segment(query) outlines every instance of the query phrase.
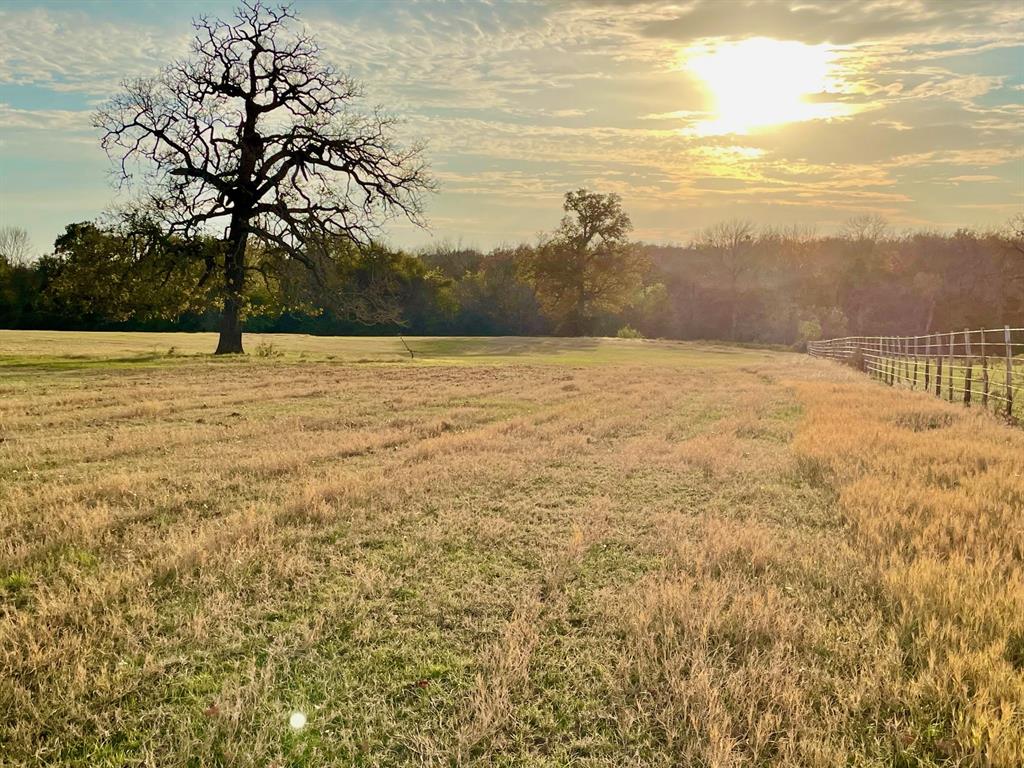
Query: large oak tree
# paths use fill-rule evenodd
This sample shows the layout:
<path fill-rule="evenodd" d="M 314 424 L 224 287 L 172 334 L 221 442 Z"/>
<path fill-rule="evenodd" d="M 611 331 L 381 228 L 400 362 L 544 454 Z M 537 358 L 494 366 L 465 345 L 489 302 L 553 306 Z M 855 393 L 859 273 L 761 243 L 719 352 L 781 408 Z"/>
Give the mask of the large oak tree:
<path fill-rule="evenodd" d="M 581 189 L 566 193 L 563 206 L 566 214 L 557 230 L 543 241 L 533 253 L 523 260 L 524 274 L 535 290 L 542 309 L 554 323 L 557 332 L 566 335 L 581 335 L 591 330 L 593 322 L 600 313 L 618 313 L 637 298 L 648 263 L 646 256 L 628 239 L 632 226 L 617 194 L 603 194 Z"/>
<path fill-rule="evenodd" d="M 230 22 L 199 17 L 190 57 L 167 66 L 155 77 L 131 80 L 94 118 L 103 133 L 103 146 L 117 163 L 122 181 L 139 183 L 146 208 L 178 236 L 216 233 L 223 243 L 221 257 L 209 260 L 201 281 L 217 276 L 222 293 L 222 320 L 217 353 L 242 353 L 242 320 L 246 280 L 251 271 L 246 251 L 253 239 L 280 249 L 288 258 L 319 275 L 323 270 L 324 244 L 340 237 L 368 243 L 383 220 L 398 214 L 420 223 L 423 193 L 432 187 L 418 146 L 402 147 L 395 139 L 395 120 L 377 110 L 357 110 L 361 86 L 323 60 L 317 43 L 298 27 L 288 7 L 269 8 L 254 0 L 243 4 Z"/>

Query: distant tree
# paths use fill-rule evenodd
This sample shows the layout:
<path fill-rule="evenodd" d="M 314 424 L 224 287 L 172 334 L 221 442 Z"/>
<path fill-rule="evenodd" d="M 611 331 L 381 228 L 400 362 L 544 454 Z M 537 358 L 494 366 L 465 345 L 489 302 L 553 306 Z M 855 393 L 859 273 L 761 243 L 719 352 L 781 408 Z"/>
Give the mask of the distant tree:
<path fill-rule="evenodd" d="M 13 328 L 32 324 L 33 320 L 45 314 L 45 302 L 41 288 L 43 280 L 38 265 L 32 258 L 32 247 L 27 232 L 20 227 L 6 226 L 0 228 L 0 327 Z"/>
<path fill-rule="evenodd" d="M 105 227 L 91 222 L 69 224 L 55 242 L 53 253 L 40 259 L 40 267 L 44 273 L 47 297 L 63 312 L 83 318 L 107 321 L 174 319 L 189 311 L 204 311 L 214 299 L 208 284 L 203 278 L 207 274 L 207 266 L 221 249 L 213 238 L 186 240 L 166 233 L 158 223 L 144 217 L 130 216 Z"/>
<path fill-rule="evenodd" d="M 866 333 L 868 328 L 875 327 L 878 320 L 871 316 L 885 313 L 881 306 L 893 285 L 889 248 L 889 226 L 885 219 L 875 213 L 849 218 L 841 229 L 839 242 L 844 258 L 840 265 L 841 275 L 838 288 L 838 301 L 851 323 L 853 333 Z"/>
<path fill-rule="evenodd" d="M 524 273 L 535 289 L 542 311 L 553 320 L 557 333 L 577 335 L 587 332 L 598 313 L 618 313 L 632 302 L 641 286 L 647 260 L 643 252 L 627 239 L 632 226 L 617 194 L 601 194 L 581 189 L 566 193 L 563 208 L 567 212 L 558 229 L 523 260 Z"/>
<path fill-rule="evenodd" d="M 820 322 L 817 318 L 805 319 L 798 324 L 798 343 L 805 347 L 807 342 L 822 339 L 822 327 Z"/>
<path fill-rule="evenodd" d="M 875 243 L 886 238 L 890 232 L 889 224 L 885 218 L 877 214 L 865 214 L 849 218 L 844 224 L 841 230 L 841 236 L 848 240 Z"/>
<path fill-rule="evenodd" d="M 635 300 L 623 315 L 626 325 L 634 327 L 645 336 L 654 338 L 665 337 L 671 335 L 671 331 L 668 326 L 672 316 L 668 290 L 665 284 L 660 282 L 654 282 L 642 286 L 638 292 Z"/>
<path fill-rule="evenodd" d="M 341 235 L 320 242 L 317 248 L 307 252 L 307 258 L 313 261 L 319 277 L 311 280 L 309 269 L 289 258 L 289 254 L 278 248 L 268 248 L 265 261 L 281 261 L 267 272 L 271 275 L 280 275 L 278 290 L 283 306 L 290 311 L 316 316 L 325 311 L 335 318 L 366 326 L 386 326 L 403 327 L 409 324 L 409 315 L 415 315 L 414 321 L 421 321 L 432 311 L 444 317 L 454 311 L 451 279 L 414 256 L 378 244 L 360 245 Z"/>
<path fill-rule="evenodd" d="M 31 261 L 32 247 L 27 231 L 22 228 L 13 226 L 0 227 L 0 261 L 9 266 L 26 266 Z"/>
<path fill-rule="evenodd" d="M 734 341 L 737 337 L 738 319 L 741 299 L 742 280 L 756 268 L 756 254 L 754 248 L 755 227 L 751 222 L 742 220 L 732 220 L 719 223 L 704 231 L 699 240 L 698 247 L 711 255 L 718 270 L 722 272 L 725 278 L 729 313 L 729 325 L 728 338 Z"/>
<path fill-rule="evenodd" d="M 540 335 L 550 330 L 546 319 L 541 313 L 535 291 L 529 283 L 523 279 L 524 265 L 533 255 L 533 249 L 523 245 L 515 248 L 497 248 L 483 257 L 475 271 L 465 273 L 456 285 L 460 314 L 459 332 L 475 335 Z"/>
<path fill-rule="evenodd" d="M 476 249 L 464 247 L 460 244 L 454 244 L 449 241 L 443 241 L 430 248 L 424 249 L 417 254 L 421 260 L 431 268 L 439 269 L 444 275 L 457 280 L 462 278 L 469 273 L 475 272 L 480 266 L 484 258 L 483 254 Z"/>
<path fill-rule="evenodd" d="M 69 225 L 55 243 L 54 252 L 40 260 L 47 301 L 60 313 L 87 323 L 148 323 L 154 321 L 176 322 L 186 315 L 204 316 L 217 305 L 218 294 L 205 279 L 208 263 L 221 252 L 220 242 L 210 237 L 186 239 L 168 233 L 154 221 L 129 215 L 104 226 L 90 221 Z M 282 315 L 312 318 L 329 317 L 331 322 L 354 326 L 407 326 L 406 306 L 422 314 L 427 303 L 443 314 L 452 311 L 450 280 L 410 255 L 376 244 L 362 245 L 342 236 L 321 240 L 303 252 L 316 274 L 279 247 L 258 242 L 248 244 L 247 260 L 250 273 L 245 295 L 250 321 L 265 329 Z"/>
<path fill-rule="evenodd" d="M 1000 239 L 1006 250 L 1011 256 L 1014 266 L 1011 270 L 1011 279 L 1024 285 L 1024 213 L 1020 213 L 1012 217 L 1000 234 Z"/>
<path fill-rule="evenodd" d="M 266 8 L 257 0 L 244 3 L 230 22 L 199 17 L 190 58 L 168 65 L 158 76 L 125 82 L 123 91 L 95 115 L 95 124 L 104 131 L 102 146 L 118 163 L 123 182 L 131 181 L 137 169 L 141 171 L 146 206 L 174 233 L 188 238 L 217 226 L 224 232 L 222 252 L 209 269 L 221 272 L 222 318 L 217 353 L 240 353 L 246 282 L 252 272 L 247 249 L 251 238 L 273 246 L 316 275 L 319 263 L 311 254 L 322 240 L 339 236 L 366 243 L 384 218 L 397 214 L 419 222 L 422 194 L 431 188 L 418 146 L 405 150 L 394 141 L 394 120 L 377 111 L 358 114 L 352 107 L 362 93 L 360 85 L 321 61 L 319 46 L 303 32 L 288 29 L 294 15 L 286 8 Z"/>

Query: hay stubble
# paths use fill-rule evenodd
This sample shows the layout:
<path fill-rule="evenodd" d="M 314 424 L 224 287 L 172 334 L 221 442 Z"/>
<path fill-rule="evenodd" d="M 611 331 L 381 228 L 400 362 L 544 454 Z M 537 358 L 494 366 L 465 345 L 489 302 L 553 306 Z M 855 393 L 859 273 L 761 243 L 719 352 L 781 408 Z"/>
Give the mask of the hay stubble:
<path fill-rule="evenodd" d="M 0 378 L 0 506 L 0 751 L 5 765 L 714 765 L 1016 765 L 1021 759 L 1022 725 L 1021 434 L 943 403 L 886 389 L 835 366 L 794 356 L 653 345 L 649 360 L 625 344 L 598 349 L 599 363 L 579 363 L 591 349 L 567 350 L 569 363 L 531 357 L 357 364 L 297 357 L 218 364 L 186 356 L 161 365 L 12 366 Z M 292 712 L 305 714 L 304 728 L 289 727 Z"/>

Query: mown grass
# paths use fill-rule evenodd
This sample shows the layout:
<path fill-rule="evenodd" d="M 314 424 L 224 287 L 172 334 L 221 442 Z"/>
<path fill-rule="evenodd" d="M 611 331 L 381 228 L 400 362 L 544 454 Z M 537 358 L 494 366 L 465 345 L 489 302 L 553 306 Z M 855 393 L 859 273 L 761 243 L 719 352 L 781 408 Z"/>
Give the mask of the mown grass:
<path fill-rule="evenodd" d="M 975 411 L 878 384 L 841 366 L 793 355 L 707 346 L 621 340 L 408 340 L 418 357 L 411 361 L 397 340 L 268 337 L 275 355 L 213 361 L 208 337 L 187 342 L 158 335 L 88 337 L 2 332 L 0 378 L 0 763 L 6 765 L 162 765 L 871 766 L 1020 765 L 1024 740 L 1023 434 Z M 287 726 L 293 709 L 308 714 L 304 730 Z"/>
<path fill-rule="evenodd" d="M 330 337 L 278 334 L 246 334 L 245 347 L 252 353 L 248 360 L 255 363 L 309 361 L 359 363 L 407 362 L 412 360 L 443 365 L 524 364 L 588 365 L 625 362 L 678 364 L 680 350 L 688 363 L 712 366 L 766 359 L 767 351 L 719 344 L 603 338 L 566 339 L 534 337 Z M 218 340 L 215 333 L 157 333 L 22 331 L 0 330 L 0 365 L 11 367 L 80 368 L 173 363 L 183 356 L 213 364 L 224 360 L 210 355 Z"/>

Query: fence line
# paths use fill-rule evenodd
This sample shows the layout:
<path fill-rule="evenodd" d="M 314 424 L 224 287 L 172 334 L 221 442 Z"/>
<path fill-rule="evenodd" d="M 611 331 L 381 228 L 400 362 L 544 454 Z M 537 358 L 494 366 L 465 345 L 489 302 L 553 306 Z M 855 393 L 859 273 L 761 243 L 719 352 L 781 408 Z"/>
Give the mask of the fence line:
<path fill-rule="evenodd" d="M 970 406 L 976 405 L 1016 421 L 1024 421 L 1024 328 L 1005 327 L 996 329 L 966 330 L 911 336 L 851 336 L 808 343 L 808 353 L 813 356 L 831 359 L 853 366 L 892 386 L 908 386 L 913 389 L 921 388 L 938 396 Z"/>

